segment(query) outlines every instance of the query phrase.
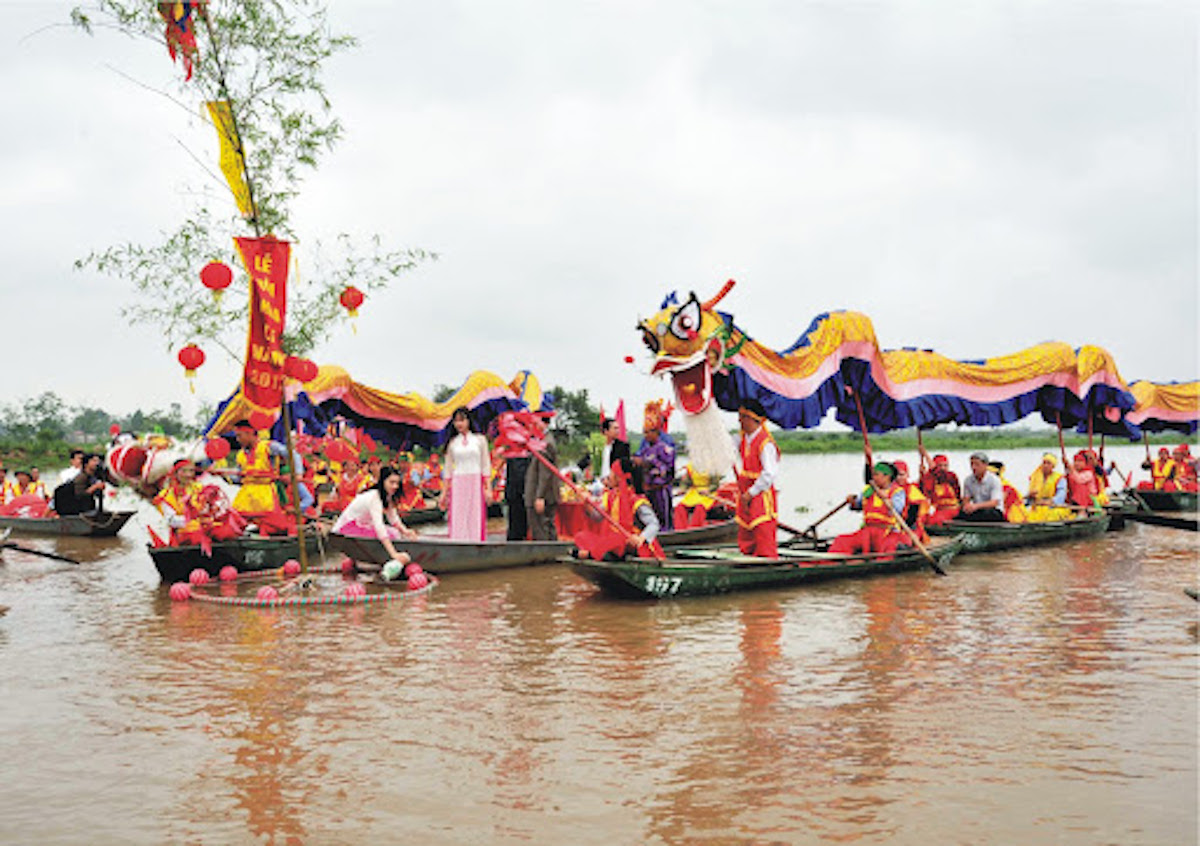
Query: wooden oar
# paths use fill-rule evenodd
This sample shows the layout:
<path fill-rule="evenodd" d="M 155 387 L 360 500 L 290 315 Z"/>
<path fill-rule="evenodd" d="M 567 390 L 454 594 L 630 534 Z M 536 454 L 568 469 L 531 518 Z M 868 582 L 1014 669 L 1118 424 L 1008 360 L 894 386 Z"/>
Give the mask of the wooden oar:
<path fill-rule="evenodd" d="M 35 549 L 22 546 L 14 542 L 6 542 L 0 545 L 0 549 L 8 548 L 31 555 L 44 557 L 50 559 L 78 565 L 82 562 L 52 553 L 45 552 Z"/>
<path fill-rule="evenodd" d="M 1122 479 L 1127 490 L 1131 485 L 1132 472 L 1126 474 L 1120 471 L 1115 461 L 1111 463 L 1111 467 Z"/>
<path fill-rule="evenodd" d="M 946 571 L 942 568 L 901 516 L 896 511 L 890 497 L 881 493 L 877 493 L 886 504 L 890 513 L 909 539 L 927 560 L 931 567 L 937 575 L 946 576 Z"/>
<path fill-rule="evenodd" d="M 808 530 L 801 530 L 781 521 L 776 520 L 776 524 L 778 528 L 797 536 L 806 536 Z M 714 494 L 714 499 L 735 510 L 735 514 L 738 507 L 738 502 L 723 497 L 718 494 Z M 825 517 L 831 516 L 837 509 L 836 510 Z M 824 518 L 818 522 L 823 522 Z M 815 528 L 815 525 L 809 528 Z"/>
<path fill-rule="evenodd" d="M 936 574 L 943 576 L 947 575 L 946 571 L 942 568 L 901 516 L 896 511 L 891 499 L 882 493 L 877 493 L 885 503 L 894 520 L 898 523 L 910 540 L 926 559 Z M 853 391 L 853 395 L 855 400 L 860 427 L 864 443 L 864 452 L 868 465 L 873 464 L 871 451 L 862 403 L 857 391 Z"/>
<path fill-rule="evenodd" d="M 815 532 L 816 528 L 843 508 L 848 505 L 848 500 L 843 499 L 839 504 L 804 530 L 803 534 L 815 537 Z"/>

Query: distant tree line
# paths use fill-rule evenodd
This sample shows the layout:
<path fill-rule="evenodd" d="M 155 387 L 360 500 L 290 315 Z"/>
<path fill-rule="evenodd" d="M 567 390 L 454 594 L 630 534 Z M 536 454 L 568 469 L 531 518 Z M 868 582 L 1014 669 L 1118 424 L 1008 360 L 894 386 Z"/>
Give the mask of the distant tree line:
<path fill-rule="evenodd" d="M 108 440 L 111 427 L 115 424 L 122 430 L 138 433 L 157 432 L 179 438 L 195 437 L 212 413 L 212 408 L 202 409 L 195 420 L 185 420 L 180 403 L 173 403 L 165 410 L 137 410 L 129 414 L 119 414 L 95 407 L 69 405 L 54 392 L 45 392 L 34 398 L 11 404 L 0 405 L 0 453 L 18 451 L 23 454 L 57 456 L 65 446 L 85 446 L 102 444 Z"/>

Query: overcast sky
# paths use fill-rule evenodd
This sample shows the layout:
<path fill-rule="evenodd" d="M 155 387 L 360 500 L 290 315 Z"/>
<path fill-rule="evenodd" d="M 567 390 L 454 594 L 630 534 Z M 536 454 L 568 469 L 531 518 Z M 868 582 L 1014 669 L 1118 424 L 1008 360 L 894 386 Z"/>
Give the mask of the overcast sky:
<path fill-rule="evenodd" d="M 1000 355 L 1049 339 L 1108 347 L 1126 379 L 1189 380 L 1197 378 L 1197 12 L 1188 2 L 453 2 L 335 2 L 330 22 L 362 43 L 329 65 L 328 90 L 347 137 L 304 184 L 296 222 L 302 238 L 380 234 L 390 247 L 420 247 L 442 255 L 364 303 L 355 334 L 343 329 L 314 356 L 382 390 L 426 392 L 484 368 L 508 378 L 527 367 L 548 385 L 583 388 L 607 407 L 669 394 L 669 383 L 651 380 L 635 326 L 671 289 L 710 297 L 728 277 L 740 284 L 722 304 L 749 335 L 777 349 L 788 347 L 819 312 L 845 308 L 868 313 L 884 347 L 924 346 L 960 359 Z M 0 90 L 6 91 L 0 163 L 2 237 L 0 404 L 53 390 L 68 401 L 123 412 L 222 399 L 236 383 L 239 368 L 212 349 L 193 396 L 155 326 L 128 326 L 119 311 L 134 296 L 130 283 L 71 270 L 74 259 L 118 242 L 154 243 L 185 214 L 189 189 L 206 178 L 182 147 L 215 157 L 211 129 L 136 82 L 162 89 L 176 73 L 163 46 L 65 28 L 72 3 L 0 1 Z"/>

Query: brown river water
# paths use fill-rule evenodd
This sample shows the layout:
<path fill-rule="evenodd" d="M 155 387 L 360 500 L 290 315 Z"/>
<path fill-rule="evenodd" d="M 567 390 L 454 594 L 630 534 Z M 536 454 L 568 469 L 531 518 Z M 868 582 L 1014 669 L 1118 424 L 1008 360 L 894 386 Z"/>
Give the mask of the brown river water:
<path fill-rule="evenodd" d="M 144 519 L 111 540 L 12 538 L 83 562 L 77 566 L 6 551 L 0 561 L 0 602 L 12 608 L 0 621 L 0 842 L 52 844 L 272 843 L 567 844 L 813 843 L 1184 844 L 1197 843 L 1198 604 L 1182 592 L 1198 585 L 1196 535 L 1141 524 L 1081 543 L 956 558 L 944 579 L 920 572 L 721 597 L 645 603 L 608 600 L 561 564 L 446 577 L 430 594 L 387 605 L 271 611 L 169 601 L 145 549 Z M 860 479 L 861 459 L 853 456 L 785 457 L 780 487 L 785 520 L 807 526 Z M 1017 484 L 1037 462 L 1036 452 L 1007 453 Z M 835 531 L 854 526 L 844 512 L 829 523 Z"/>

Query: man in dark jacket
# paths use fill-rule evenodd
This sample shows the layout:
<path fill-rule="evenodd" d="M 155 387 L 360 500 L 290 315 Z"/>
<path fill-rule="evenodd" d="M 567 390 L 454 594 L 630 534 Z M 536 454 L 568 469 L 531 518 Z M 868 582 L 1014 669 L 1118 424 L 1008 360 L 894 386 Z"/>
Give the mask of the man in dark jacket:
<path fill-rule="evenodd" d="M 531 540 L 557 540 L 555 517 L 556 506 L 559 501 L 559 489 L 560 481 L 553 471 L 535 456 L 531 458 L 525 477 L 524 498 Z M 540 437 L 544 438 L 545 444 L 539 452 L 551 466 L 556 466 L 557 457 L 556 446 L 552 435 L 547 431 Z"/>

